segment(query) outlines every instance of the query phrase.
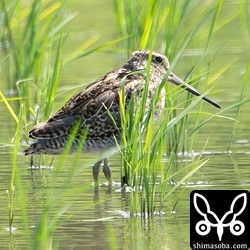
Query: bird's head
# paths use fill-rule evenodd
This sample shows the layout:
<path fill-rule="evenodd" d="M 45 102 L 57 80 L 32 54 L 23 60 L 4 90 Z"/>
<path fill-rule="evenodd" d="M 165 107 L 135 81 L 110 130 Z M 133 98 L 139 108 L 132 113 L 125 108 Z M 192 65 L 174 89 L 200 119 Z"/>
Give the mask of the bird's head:
<path fill-rule="evenodd" d="M 131 57 L 128 61 L 124 66 L 132 71 L 136 71 L 145 70 L 147 69 L 148 63 L 150 63 L 151 78 L 158 78 L 159 83 L 160 81 L 161 83 L 164 78 L 165 75 L 168 74 L 166 79 L 167 81 L 179 86 L 184 89 L 193 94 L 197 96 L 201 96 L 203 94 L 202 93 L 190 85 L 186 83 L 172 72 L 168 72 L 170 65 L 168 58 L 164 55 L 158 52 L 147 50 L 139 50 L 141 51 L 137 51 L 133 52 Z M 214 101 L 208 97 L 204 95 L 202 99 L 209 103 L 218 108 L 220 108 L 220 106 Z M 155 81 L 155 79 L 151 80 Z"/>

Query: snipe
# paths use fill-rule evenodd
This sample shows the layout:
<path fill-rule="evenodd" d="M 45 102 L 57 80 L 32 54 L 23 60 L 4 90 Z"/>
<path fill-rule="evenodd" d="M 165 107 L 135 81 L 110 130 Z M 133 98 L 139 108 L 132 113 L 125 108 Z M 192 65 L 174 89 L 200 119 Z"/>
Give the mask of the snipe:
<path fill-rule="evenodd" d="M 73 97 L 53 116 L 46 121 L 38 124 L 29 132 L 29 137 L 36 140 L 33 144 L 24 151 L 25 155 L 46 154 L 56 155 L 62 153 L 75 124 L 79 124 L 76 136 L 71 149 L 72 152 L 78 148 L 80 139 L 83 133 L 87 133 L 83 151 L 86 152 L 95 152 L 101 155 L 98 161 L 93 167 L 93 173 L 94 181 L 97 183 L 101 163 L 104 159 L 103 171 L 108 181 L 111 182 L 111 171 L 108 165 L 108 160 L 106 152 L 116 148 L 115 136 L 119 141 L 119 133 L 120 119 L 119 98 L 118 93 L 121 88 L 121 82 L 125 87 L 126 101 L 129 101 L 132 95 L 141 93 L 145 83 L 145 71 L 143 72 L 147 67 L 148 62 L 150 62 L 150 77 L 147 103 L 149 104 L 156 89 L 162 81 L 170 66 L 169 62 L 166 56 L 157 52 L 152 52 L 152 58 L 149 60 L 150 50 L 133 51 L 131 58 L 121 67 L 109 72 L 92 83 L 85 89 Z M 197 96 L 203 95 L 198 90 L 187 84 L 171 72 L 166 80 L 177 85 Z M 158 107 L 163 109 L 165 102 L 164 89 L 163 87 L 159 100 Z M 203 99 L 214 106 L 220 109 L 220 106 L 210 98 L 203 96 Z M 112 114 L 113 120 L 111 119 L 110 114 Z"/>

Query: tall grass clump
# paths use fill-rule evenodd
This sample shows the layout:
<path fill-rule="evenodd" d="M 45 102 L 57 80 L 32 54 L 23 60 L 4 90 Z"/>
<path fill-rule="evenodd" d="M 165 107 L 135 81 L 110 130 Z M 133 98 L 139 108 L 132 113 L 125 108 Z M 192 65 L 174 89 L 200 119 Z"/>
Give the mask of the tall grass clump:
<path fill-rule="evenodd" d="M 24 116 L 37 115 L 37 110 L 34 109 L 32 103 L 42 104 L 39 108 L 39 113 L 43 118 L 47 118 L 55 96 L 55 92 L 58 82 L 58 75 L 60 72 L 60 68 L 58 64 L 58 56 L 60 56 L 60 51 L 58 51 L 57 56 L 54 57 L 55 47 L 61 48 L 60 44 L 66 36 L 65 33 L 61 39 L 62 33 L 62 29 L 75 15 L 63 15 L 63 8 L 66 1 L 57 2 L 49 1 L 44 2 L 40 0 L 31 2 L 31 4 L 26 5 L 21 1 L 9 1 L 1 0 L 2 14 L 2 26 L 1 41 L 4 46 L 4 50 L 8 58 L 5 63 L 6 65 L 6 78 L 8 78 L 9 89 L 16 89 L 19 97 L 23 98 L 20 103 L 24 103 Z M 51 71 L 53 65 L 55 70 L 53 74 Z"/>
<path fill-rule="evenodd" d="M 15 210 L 20 209 L 22 216 L 23 226 L 26 232 L 25 235 L 27 238 L 26 242 L 32 244 L 31 233 L 29 227 L 27 209 L 26 204 L 27 198 L 24 193 L 18 165 L 18 158 L 23 134 L 27 134 L 27 129 L 31 117 L 33 125 L 37 120 L 49 117 L 54 100 L 62 66 L 61 59 L 61 51 L 63 42 L 67 34 L 63 33 L 62 28 L 72 19 L 74 15 L 63 16 L 62 12 L 66 1 L 59 2 L 34 0 L 31 4 L 25 5 L 23 1 L 7 1 L 3 0 L 1 3 L 1 31 L 0 35 L 2 52 L 6 57 L 1 66 L 5 69 L 3 79 L 7 79 L 7 89 L 17 93 L 17 97 L 13 98 L 6 98 L 1 91 L 1 97 L 11 115 L 17 123 L 13 147 L 10 147 L 12 158 L 12 173 L 10 183 L 10 187 L 7 192 L 9 205 L 9 222 L 10 234 L 15 224 Z M 9 103 L 14 101 L 15 106 Z M 39 107 L 35 108 L 34 103 Z M 49 232 L 48 227 L 46 227 L 47 232 Z"/>
<path fill-rule="evenodd" d="M 20 97 L 20 104 L 24 104 L 24 113 L 23 117 L 25 127 L 28 127 L 30 117 L 36 123 L 40 120 L 44 120 L 48 118 L 51 112 L 60 78 L 62 68 L 78 59 L 102 49 L 119 41 L 115 40 L 102 45 L 91 48 L 99 38 L 95 36 L 89 38 L 67 57 L 62 61 L 62 49 L 65 41 L 70 34 L 66 27 L 76 14 L 65 11 L 67 0 L 57 1 L 49 0 L 45 1 L 39 0 L 32 0 L 31 3 L 26 5 L 23 1 L 17 0 L 1 1 L 2 14 L 1 18 L 2 22 L 2 26 L 0 30 L 0 38 L 3 52 L 5 55 L 5 59 L 3 63 L 4 71 L 8 84 L 8 89 L 12 89 L 17 92 L 18 97 Z"/>
<path fill-rule="evenodd" d="M 24 228 L 29 231 L 25 233 L 29 238 L 26 242 L 31 242 L 31 249 L 51 249 L 51 240 L 53 233 L 57 227 L 57 220 L 69 207 L 61 202 L 54 203 L 55 197 L 62 197 L 71 190 L 67 189 L 72 179 L 76 174 L 76 170 L 80 153 L 78 152 L 72 163 L 67 180 L 65 181 L 63 189 L 58 193 L 57 189 L 51 191 L 46 199 L 44 208 L 35 235 L 29 228 L 26 204 L 27 200 L 24 196 L 22 182 L 18 168 L 18 155 L 22 150 L 20 147 L 25 134 L 27 140 L 28 130 L 38 122 L 47 119 L 50 115 L 56 95 L 58 85 L 63 67 L 78 59 L 117 43 L 120 39 L 108 42 L 99 46 L 91 47 L 98 39 L 98 37 L 90 37 L 78 48 L 62 61 L 62 53 L 64 44 L 69 32 L 66 32 L 66 26 L 72 19 L 76 15 L 65 11 L 66 1 L 51 1 L 33 0 L 28 4 L 18 0 L 4 0 L 0 2 L 1 12 L 1 27 L 0 32 L 1 52 L 4 56 L 1 65 L 4 70 L 0 72 L 4 74 L 3 79 L 7 79 L 7 93 L 14 93 L 17 97 L 6 97 L 4 92 L 0 91 L 1 102 L 3 102 L 16 123 L 16 132 L 14 136 L 14 142 L 10 148 L 10 152 L 13 157 L 13 161 L 12 174 L 8 190 L 9 222 L 10 232 L 15 224 L 15 211 L 17 207 L 21 209 Z M 68 144 L 61 158 L 56 169 L 53 173 L 53 184 L 57 185 L 57 177 L 62 171 L 64 167 L 72 140 L 69 140 Z M 80 152 L 84 142 L 84 134 L 80 144 L 79 150 Z M 72 136 L 74 139 L 74 129 Z M 34 248 L 32 248 L 32 243 L 34 243 Z"/>
<path fill-rule="evenodd" d="M 214 109 L 212 114 L 203 112 L 201 97 L 192 100 L 191 94 L 187 92 L 187 98 L 185 102 L 180 94 L 182 91 L 178 88 L 172 88 L 163 81 L 159 88 L 166 87 L 166 108 L 162 110 L 163 116 L 155 123 L 153 117 L 155 105 L 157 101 L 157 92 L 151 103 L 150 110 L 145 112 L 145 96 L 147 96 L 148 80 L 150 72 L 146 71 L 145 84 L 141 100 L 137 106 L 133 102 L 126 106 L 125 96 L 121 91 L 122 138 L 123 148 L 121 148 L 122 160 L 124 167 L 122 174 L 123 178 L 128 184 L 141 191 L 138 196 L 135 192 L 131 206 L 131 211 L 145 213 L 153 215 L 158 203 L 160 212 L 167 197 L 179 186 L 190 179 L 193 173 L 206 163 L 208 159 L 202 160 L 200 157 L 183 169 L 176 171 L 175 167 L 178 160 L 178 153 L 186 154 L 192 152 L 195 146 L 195 142 L 200 128 L 217 115 L 235 107 L 234 105 L 218 112 Z M 116 0 L 115 7 L 118 33 L 129 38 L 123 41 L 123 48 L 129 55 L 133 50 L 146 49 L 159 51 L 167 55 L 171 64 L 170 73 L 185 54 L 186 49 L 193 53 L 188 69 L 188 73 L 183 79 L 190 78 L 188 82 L 198 88 L 199 81 L 205 78 L 205 87 L 199 87 L 206 94 L 211 94 L 211 85 L 217 79 L 231 66 L 233 62 L 229 62 L 214 70 L 212 65 L 219 53 L 231 38 L 236 34 L 240 27 L 235 30 L 220 44 L 213 45 L 213 35 L 237 17 L 239 13 L 234 14 L 229 18 L 225 17 L 217 24 L 224 1 L 221 0 L 213 4 L 203 4 L 203 8 L 198 8 L 198 2 L 190 1 L 144 1 Z M 173 175 L 181 180 L 173 188 L 168 184 Z M 195 56 L 197 48 L 202 48 L 199 58 Z M 188 14 L 192 13 L 192 18 L 187 19 Z M 239 106 L 246 102 L 242 101 L 235 106 Z M 194 111 L 194 106 L 198 107 L 198 111 Z M 163 156 L 166 152 L 167 160 Z M 208 117 L 204 121 L 204 115 Z"/>

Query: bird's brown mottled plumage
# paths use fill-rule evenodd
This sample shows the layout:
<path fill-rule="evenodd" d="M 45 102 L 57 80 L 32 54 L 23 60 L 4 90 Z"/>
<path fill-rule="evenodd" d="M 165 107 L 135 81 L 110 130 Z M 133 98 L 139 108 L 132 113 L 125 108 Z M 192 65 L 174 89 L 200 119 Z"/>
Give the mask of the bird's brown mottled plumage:
<path fill-rule="evenodd" d="M 33 144 L 24 151 L 25 155 L 44 154 L 59 154 L 63 151 L 73 127 L 77 123 L 79 127 L 77 131 L 76 138 L 72 144 L 72 152 L 79 146 L 79 142 L 83 133 L 87 130 L 86 138 L 84 147 L 84 151 L 104 152 L 116 146 L 114 136 L 119 140 L 119 132 L 117 128 L 120 128 L 120 117 L 119 98 L 118 93 L 121 88 L 121 84 L 124 84 L 126 99 L 127 103 L 133 94 L 140 93 L 144 86 L 145 80 L 145 70 L 149 60 L 150 50 L 134 51 L 132 56 L 123 66 L 112 71 L 101 77 L 92 83 L 85 89 L 70 99 L 56 114 L 46 121 L 38 124 L 29 132 L 29 137 L 36 140 Z M 162 81 L 170 66 L 167 57 L 157 52 L 152 52 L 152 56 L 150 68 L 149 92 L 147 102 L 147 106 L 149 106 L 151 98 L 154 94 L 156 89 Z M 184 88 L 195 95 L 200 95 L 202 94 L 192 87 L 184 82 L 172 73 L 170 73 L 167 80 Z M 111 181 L 111 172 L 109 168 L 107 159 L 104 160 L 104 173 L 108 180 Z M 100 159 L 93 168 L 94 181 L 98 181 L 98 174 L 101 162 Z M 164 108 L 165 91 L 163 87 L 159 99 L 158 108 Z M 219 105 L 207 97 L 202 98 L 218 108 Z M 111 113 L 115 122 L 110 118 Z"/>

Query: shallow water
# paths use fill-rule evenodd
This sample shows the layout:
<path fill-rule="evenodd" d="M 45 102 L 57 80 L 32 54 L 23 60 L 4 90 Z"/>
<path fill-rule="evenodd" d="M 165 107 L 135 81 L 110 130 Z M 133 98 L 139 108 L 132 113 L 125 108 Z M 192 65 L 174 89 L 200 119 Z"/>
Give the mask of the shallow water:
<path fill-rule="evenodd" d="M 0 122 L 1 128 L 0 140 L 1 144 L 0 157 L 0 249 L 24 249 L 31 248 L 32 236 L 38 230 L 37 226 L 43 215 L 49 219 L 45 227 L 55 227 L 55 233 L 50 237 L 53 248 L 68 249 L 108 249 L 112 246 L 116 249 L 189 249 L 189 195 L 192 190 L 199 189 L 241 189 L 250 190 L 250 130 L 249 126 L 250 118 L 250 108 L 248 103 L 242 106 L 238 124 L 231 148 L 229 152 L 227 150 L 231 140 L 235 121 L 225 118 L 217 117 L 212 119 L 200 130 L 195 142 L 193 156 L 179 157 L 178 169 L 182 167 L 200 154 L 208 139 L 208 143 L 203 154 L 203 158 L 209 157 L 209 161 L 191 178 L 182 197 L 172 212 L 177 197 L 171 195 L 165 204 L 162 215 L 156 215 L 154 220 L 129 215 L 129 206 L 131 193 L 121 192 L 119 186 L 114 186 L 111 191 L 104 185 L 100 187 L 98 191 L 93 188 L 91 167 L 96 159 L 92 156 L 85 155 L 78 161 L 76 169 L 72 171 L 73 154 L 67 158 L 59 171 L 60 157 L 56 157 L 50 169 L 49 166 L 52 157 L 47 156 L 43 159 L 45 168 L 39 169 L 29 169 L 31 158 L 18 155 L 18 172 L 16 176 L 20 176 L 21 184 L 16 184 L 17 199 L 15 203 L 16 210 L 11 235 L 8 224 L 8 200 L 6 192 L 10 187 L 12 167 L 12 152 L 13 148 L 9 145 L 15 133 L 15 123 L 5 107 L 1 102 L 0 109 L 1 118 Z M 220 104 L 223 109 L 239 101 L 240 91 L 247 61 L 246 47 L 242 41 L 242 33 L 238 33 L 221 51 L 214 63 L 214 70 L 224 63 L 232 62 L 231 66 L 217 79 L 212 84 L 218 92 L 209 95 Z M 93 1 L 81 3 L 77 1 L 71 8 L 75 11 L 81 9 L 88 15 L 78 15 L 74 24 L 76 30 L 69 38 L 65 51 L 65 55 L 78 46 L 86 35 L 98 33 L 101 37 L 100 44 L 113 38 L 115 31 L 111 24 L 114 20 L 114 16 L 111 3 L 107 1 L 98 1 L 98 6 Z M 78 90 L 74 89 L 72 94 L 82 89 L 82 85 L 93 80 L 121 64 L 116 59 L 113 53 L 100 52 L 80 60 L 64 69 L 58 93 L 66 86 L 75 86 L 80 85 Z M 181 61 L 174 70 L 176 74 L 184 78 L 190 67 L 189 59 L 195 52 L 191 49 L 186 51 Z M 230 33 L 232 28 L 238 25 L 239 21 L 232 21 L 231 25 L 224 27 L 221 33 L 217 34 L 213 43 L 221 43 Z M 114 156 L 110 160 L 114 180 L 120 182 L 120 156 Z M 228 15 L 240 6 L 234 1 L 229 1 L 223 7 L 222 15 Z M 67 92 L 58 96 L 53 109 L 55 112 L 72 93 Z M 221 115 L 236 119 L 237 110 L 235 107 Z M 87 34 L 80 30 L 85 22 L 96 24 L 88 30 Z M 203 111 L 213 113 L 218 111 L 204 102 Z M 249 99 L 250 88 L 248 83 L 246 94 Z M 101 182 L 105 182 L 104 175 L 100 173 Z M 209 117 L 205 113 L 201 120 Z M 5 88 L 5 83 L 1 82 L 1 87 Z M 50 208 L 45 215 L 45 207 Z M 196 54 L 199 58 L 199 47 Z M 199 87 L 202 91 L 202 81 Z M 35 159 L 35 166 L 39 160 Z"/>

